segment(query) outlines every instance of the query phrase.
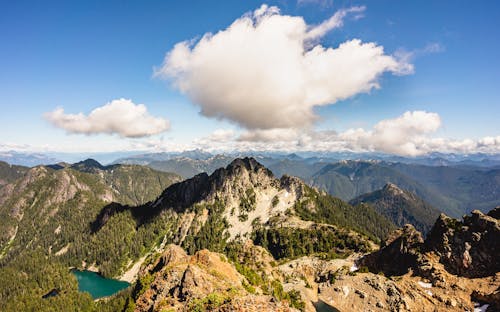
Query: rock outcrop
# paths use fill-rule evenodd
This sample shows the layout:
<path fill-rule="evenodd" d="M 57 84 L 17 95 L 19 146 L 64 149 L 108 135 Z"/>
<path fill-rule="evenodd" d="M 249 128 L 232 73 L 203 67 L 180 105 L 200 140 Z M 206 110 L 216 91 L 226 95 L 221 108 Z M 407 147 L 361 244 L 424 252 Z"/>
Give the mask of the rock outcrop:
<path fill-rule="evenodd" d="M 390 275 L 400 275 L 406 273 L 409 268 L 424 275 L 429 275 L 429 266 L 424 259 L 423 255 L 427 253 L 434 253 L 447 271 L 453 274 L 470 278 L 490 276 L 500 271 L 500 221 L 492 216 L 498 215 L 498 208 L 494 208 L 488 216 L 476 210 L 472 212 L 470 216 L 464 216 L 463 222 L 443 215 L 439 216 L 427 238 L 424 242 L 421 235 L 410 224 L 392 234 L 385 247 L 361 259 L 360 263 L 367 266 L 373 271 L 380 271 Z"/>
<path fill-rule="evenodd" d="M 160 257 L 144 268 L 139 275 L 139 281 L 134 291 L 137 295 L 135 311 L 159 311 L 163 310 L 184 311 L 202 310 L 223 311 L 296 311 L 292 308 L 289 308 L 286 302 L 275 302 L 271 296 L 252 294 L 245 289 L 244 284 L 248 282 L 236 270 L 224 255 L 204 250 L 199 251 L 190 257 L 181 247 L 174 245 L 169 245 Z"/>
<path fill-rule="evenodd" d="M 385 243 L 385 247 L 377 251 L 362 258 L 359 263 L 360 265 L 369 267 L 373 272 L 382 272 L 387 275 L 401 275 L 407 273 L 409 268 L 413 268 L 418 264 L 419 258 L 419 251 L 424 241 L 420 232 L 416 231 L 412 225 L 408 224 L 404 226 L 404 227 L 393 232 Z"/>
<path fill-rule="evenodd" d="M 444 264 L 446 269 L 450 272 L 461 276 L 472 277 L 482 277 L 492 275 L 500 271 L 500 223 L 498 219 L 485 214 L 475 209 L 470 216 L 465 216 L 462 222 L 448 217 L 443 214 L 441 214 L 427 238 L 425 242 L 425 250 L 437 253 L 440 258 L 440 262 Z M 492 216 L 498 216 L 498 207 L 490 212 Z"/>

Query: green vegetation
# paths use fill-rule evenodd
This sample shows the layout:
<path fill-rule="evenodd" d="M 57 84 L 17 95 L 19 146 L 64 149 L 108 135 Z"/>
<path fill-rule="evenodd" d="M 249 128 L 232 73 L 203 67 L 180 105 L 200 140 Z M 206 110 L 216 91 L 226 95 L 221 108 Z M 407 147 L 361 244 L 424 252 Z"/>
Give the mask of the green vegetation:
<path fill-rule="evenodd" d="M 220 200 L 216 200 L 214 204 L 198 205 L 194 208 L 200 215 L 204 210 L 208 210 L 208 218 L 206 222 L 197 229 L 197 227 L 191 227 L 187 234 L 187 235 L 181 246 L 190 254 L 194 254 L 197 250 L 206 249 L 217 252 L 223 252 L 226 246 L 226 241 L 229 234 L 225 231 L 229 226 L 226 219 L 221 216 L 224 211 L 224 202 Z"/>
<path fill-rule="evenodd" d="M 253 189 L 254 188 L 248 188 L 245 192 L 244 196 L 240 196 L 240 202 L 239 209 L 240 213 L 238 216 L 239 222 L 243 222 L 248 220 L 248 213 L 256 209 L 256 195 Z"/>
<path fill-rule="evenodd" d="M 358 196 L 381 189 L 386 183 L 391 182 L 406 190 L 414 193 L 422 199 L 451 217 L 459 218 L 464 214 L 474 209 L 486 211 L 500 204 L 497 194 L 500 183 L 500 169 L 483 170 L 476 167 L 434 166 L 400 163 L 378 163 L 358 161 L 344 161 L 325 166 L 310 177 L 312 185 L 325 190 L 330 194 L 346 200 L 350 200 Z"/>
<path fill-rule="evenodd" d="M 325 226 L 308 229 L 302 229 L 285 227 L 261 228 L 253 233 L 253 239 L 254 243 L 267 249 L 273 256 L 277 260 L 285 258 L 290 259 L 308 255 L 317 254 L 324 258 L 331 259 L 339 258 L 348 251 L 365 252 L 369 251 L 369 246 L 367 242 L 354 235 L 350 235 L 348 231 L 342 230 L 338 230 L 333 227 Z"/>
<path fill-rule="evenodd" d="M 279 203 L 279 199 L 277 195 L 276 194 L 273 198 L 271 203 L 273 208 L 277 206 Z"/>
<path fill-rule="evenodd" d="M 5 162 L 1 161 L 0 162 L 0 188 L 4 185 L 10 183 L 11 183 L 20 178 L 30 169 L 28 167 L 13 165 L 11 165 Z"/>
<path fill-rule="evenodd" d="M 215 309 L 228 302 L 232 299 L 226 295 L 218 293 L 212 293 L 203 298 L 192 300 L 189 304 L 189 311 L 198 312 L 210 311 Z"/>
<path fill-rule="evenodd" d="M 188 204 L 178 209 L 161 209 L 165 203 L 157 207 L 152 201 L 176 177 L 139 166 L 118 166 L 104 167 L 89 161 L 72 168 L 55 169 L 37 168 L 28 182 L 17 180 L 14 185 L 15 192 L 3 202 L 0 208 L 0 227 L 5 230 L 0 235 L 0 250 L 5 251 L 0 259 L 0 297 L 3 301 L 2 311 L 46 310 L 51 302 L 53 308 L 77 306 L 86 311 L 133 310 L 135 301 L 150 285 L 153 279 L 151 275 L 142 276 L 132 289 L 124 291 L 105 302 L 94 303 L 88 296 L 77 291 L 75 280 L 69 272 L 68 267 L 82 267 L 82 260 L 88 265 L 95 265 L 106 278 L 120 275 L 128 264 L 145 255 L 160 244 L 182 241 L 181 245 L 190 255 L 201 249 L 224 253 L 246 279 L 244 286 L 250 293 L 264 293 L 288 302 L 294 307 L 303 310 L 304 305 L 298 292 L 285 292 L 280 281 L 265 273 L 264 264 L 259 262 L 250 254 L 246 254 L 239 242 L 227 243 L 229 224 L 223 216 L 226 208 L 224 200 L 217 198 L 212 203 Z M 287 214 L 324 224 L 302 229 L 262 226 L 259 219 L 251 220 L 255 231 L 251 234 L 254 242 L 269 250 L 275 259 L 289 259 L 311 254 L 330 259 L 344 256 L 351 251 L 367 251 L 369 246 L 365 237 L 350 232 L 350 228 L 373 238 L 382 238 L 394 226 L 369 207 L 354 207 L 336 198 L 321 194 L 309 187 L 304 187 L 305 196 Z M 250 186 L 240 193 L 239 217 L 243 222 L 256 207 L 256 193 Z M 189 304 L 192 310 L 217 308 L 231 298 L 228 294 L 215 293 Z M 59 294 L 44 300 L 40 298 L 55 288 Z M 185 222 L 189 214 L 195 214 L 191 224 Z M 190 226 L 179 231 L 180 221 Z M 276 196 L 271 203 L 274 207 L 280 203 Z M 110 204 L 110 198 L 118 202 Z M 150 255 L 151 260 L 158 255 Z"/>
<path fill-rule="evenodd" d="M 92 299 L 89 294 L 79 292 L 76 279 L 70 272 L 67 267 L 58 262 L 54 257 L 48 257 L 40 250 L 26 252 L 23 257 L 21 257 L 0 268 L 0 311 L 65 311 L 71 306 L 73 311 L 94 311 L 94 305 Z M 55 295 L 44 299 L 42 297 L 53 290 L 55 290 Z"/>
<path fill-rule="evenodd" d="M 295 204 L 294 211 L 301 219 L 321 223 L 331 224 L 340 227 L 354 230 L 367 236 L 374 241 L 379 242 L 385 238 L 395 227 L 393 223 L 378 213 L 372 208 L 368 206 L 359 206 L 353 207 L 340 199 L 324 194 L 319 193 L 310 187 L 306 186 L 304 190 L 305 198 Z"/>
<path fill-rule="evenodd" d="M 167 241 L 171 239 L 170 228 L 177 220 L 166 213 L 147 223 L 139 223 L 134 209 L 141 209 L 141 206 L 116 213 L 99 231 L 92 233 L 91 224 L 108 204 L 105 200 L 112 195 L 115 200 L 135 205 L 152 200 L 177 177 L 170 174 L 155 172 L 151 169 L 138 166 L 115 166 L 108 171 L 89 172 L 66 168 L 57 170 L 41 167 L 30 169 L 29 174 L 20 178 L 12 184 L 14 191 L 4 198 L 0 208 L 0 248 L 3 252 L 0 261 L 0 311 L 65 311 L 69 307 L 74 307 L 73 311 L 117 311 L 103 303 L 95 304 L 87 294 L 78 292 L 75 277 L 69 272 L 68 267 L 81 267 L 83 260 L 89 264 L 95 263 L 106 277 L 116 276 L 130 260 L 135 260 L 161 241 L 165 235 Z M 109 301 L 111 306 L 132 305 L 127 300 L 128 296 L 123 295 Z M 42 296 L 53 290 L 58 294 L 43 300 Z"/>
<path fill-rule="evenodd" d="M 386 185 L 383 189 L 370 193 L 362 195 L 350 201 L 351 204 L 356 205 L 364 204 L 369 205 L 375 209 L 380 214 L 385 216 L 393 222 L 399 227 L 401 227 L 408 223 L 414 225 L 417 230 L 425 234 L 431 229 L 440 212 L 414 194 L 410 192 L 400 189 L 393 185 Z"/>

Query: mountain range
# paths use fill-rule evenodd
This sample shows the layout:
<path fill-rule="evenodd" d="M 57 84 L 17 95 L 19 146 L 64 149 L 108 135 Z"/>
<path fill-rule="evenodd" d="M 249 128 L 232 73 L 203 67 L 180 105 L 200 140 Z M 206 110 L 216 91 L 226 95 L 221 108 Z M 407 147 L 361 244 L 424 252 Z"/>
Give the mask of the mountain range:
<path fill-rule="evenodd" d="M 473 159 L 482 159 L 480 155 L 469 158 L 465 158 L 454 155 L 454 165 L 450 165 L 451 161 L 446 165 L 439 164 L 425 165 L 413 163 L 408 159 L 404 162 L 393 162 L 378 159 L 372 160 L 338 160 L 326 157 L 316 157 L 303 158 L 296 154 L 274 155 L 259 155 L 254 158 L 267 167 L 278 177 L 285 175 L 297 176 L 305 181 L 310 185 L 326 191 L 331 195 L 349 201 L 363 194 L 381 189 L 388 183 L 392 183 L 417 195 L 433 206 L 453 217 L 460 217 L 475 209 L 485 212 L 492 207 L 500 205 L 500 168 L 485 166 L 463 165 L 463 162 Z M 151 155 L 141 159 L 141 163 L 162 171 L 174 172 L 186 178 L 191 177 L 202 172 L 212 173 L 216 168 L 225 166 L 231 162 L 233 158 L 227 155 L 218 155 L 212 156 L 204 154 L 189 158 L 187 154 L 180 157 L 170 155 L 167 160 L 157 160 L 163 156 L 154 153 L 155 161 Z M 123 162 L 134 161 L 132 157 Z"/>
<path fill-rule="evenodd" d="M 394 184 L 383 184 L 380 189 L 348 202 L 309 185 L 299 178 L 284 174 L 279 178 L 255 158 L 233 159 L 227 166 L 216 169 L 210 174 L 203 172 L 183 181 L 177 174 L 157 171 L 146 166 L 116 164 L 105 166 L 91 159 L 73 164 L 61 163 L 30 168 L 3 165 L 4 183 L 0 188 L 0 227 L 4 230 L 0 239 L 0 309 L 4 311 L 24 310 L 51 311 L 71 307 L 83 311 L 157 311 L 172 309 L 176 311 L 230 311 L 252 306 L 274 311 L 314 311 L 319 306 L 334 306 L 345 311 L 347 303 L 358 309 L 370 308 L 376 311 L 415 309 L 409 298 L 428 301 L 423 310 L 432 307 L 464 309 L 471 306 L 469 278 L 480 278 L 476 302 L 495 302 L 489 296 L 499 284 L 491 277 L 498 266 L 493 260 L 499 255 L 497 249 L 487 250 L 484 245 L 496 246 L 493 239 L 498 231 L 497 212 L 485 217 L 478 211 L 461 226 L 460 221 L 442 215 L 410 189 Z M 132 286 L 107 300 L 93 302 L 89 295 L 79 292 L 69 268 L 93 270 L 104 276 L 130 281 Z M 370 174 L 393 173 L 397 169 L 375 162 L 341 162 L 325 165 L 326 171 L 355 182 L 360 172 L 364 184 Z M 419 290 L 413 286 L 433 275 L 405 275 L 408 268 L 420 273 L 429 263 L 443 274 L 459 274 L 456 289 L 444 284 L 434 291 L 442 297 L 429 297 L 425 289 Z M 415 262 L 402 262 L 398 275 L 404 276 L 402 281 L 388 279 L 395 273 L 387 271 L 387 279 L 375 274 L 382 270 L 377 259 L 386 259 L 381 254 L 390 253 L 394 258 L 417 259 L 413 255 L 429 250 Z M 428 234 L 429 243 L 420 248 L 421 234 L 405 226 L 406 232 L 395 229 L 408 221 Z M 407 247 L 400 240 L 416 236 L 418 244 Z M 469 276 L 465 267 L 457 263 L 466 263 L 476 271 Z M 346 303 L 335 301 L 338 296 L 344 296 Z M 298 157 L 290 157 L 287 162 L 301 161 Z M 478 237 L 485 239 L 479 244 L 474 240 Z M 54 289 L 56 295 L 46 298 Z M 273 160 L 263 156 L 264 162 Z M 449 257 L 445 250 L 453 251 Z"/>

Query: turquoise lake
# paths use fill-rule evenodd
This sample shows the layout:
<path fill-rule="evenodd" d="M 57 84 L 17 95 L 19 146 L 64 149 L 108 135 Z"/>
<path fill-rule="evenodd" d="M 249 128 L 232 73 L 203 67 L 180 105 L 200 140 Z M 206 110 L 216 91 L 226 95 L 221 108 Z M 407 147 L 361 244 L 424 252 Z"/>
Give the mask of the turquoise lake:
<path fill-rule="evenodd" d="M 130 284 L 127 282 L 111 279 L 105 278 L 98 274 L 94 272 L 88 271 L 72 270 L 72 272 L 75 276 L 77 278 L 79 291 L 86 292 L 90 293 L 93 298 L 96 299 L 113 295 L 123 289 L 127 288 Z"/>

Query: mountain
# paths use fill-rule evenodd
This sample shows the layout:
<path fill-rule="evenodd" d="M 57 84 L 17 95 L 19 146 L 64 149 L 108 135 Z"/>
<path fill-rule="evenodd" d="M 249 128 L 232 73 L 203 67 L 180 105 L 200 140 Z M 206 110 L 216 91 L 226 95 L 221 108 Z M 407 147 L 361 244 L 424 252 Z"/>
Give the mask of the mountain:
<path fill-rule="evenodd" d="M 434 274 L 429 267 L 429 261 L 434 262 L 426 258 L 429 252 L 438 257 L 438 262 L 444 265 L 445 270 L 455 275 L 476 278 L 496 275 L 500 270 L 500 243 L 497 238 L 500 233 L 500 206 L 485 214 L 475 209 L 470 216 L 465 216 L 463 221 L 451 218 L 443 214 L 437 219 L 425 241 L 422 238 L 421 234 L 410 225 L 406 225 L 403 229 L 391 234 L 384 247 L 378 251 L 368 255 L 359 262 L 376 271 L 383 271 L 391 275 L 402 275 L 409 269 L 413 268 L 417 274 L 423 274 L 430 279 L 439 279 L 438 275 Z M 398 257 L 405 257 L 412 260 L 401 261 Z"/>
<path fill-rule="evenodd" d="M 327 191 L 328 193 L 346 200 L 351 200 L 358 196 L 378 190 L 384 187 L 387 183 L 391 183 L 415 194 L 441 211 L 455 217 L 461 216 L 464 211 L 461 203 L 452 196 L 446 196 L 422 183 L 397 169 L 405 167 L 404 163 L 397 166 L 392 166 L 386 163 L 378 161 L 340 161 L 340 162 L 328 165 L 324 167 L 309 179 L 310 184 L 314 186 Z M 427 168 L 435 168 L 433 167 L 424 167 Z"/>
<path fill-rule="evenodd" d="M 57 253 L 62 254 L 66 252 L 76 238 L 81 238 L 86 232 L 90 222 L 104 206 L 114 202 L 130 205 L 138 205 L 154 199 L 161 190 L 172 183 L 181 179 L 177 176 L 169 173 L 157 172 L 147 167 L 135 166 L 114 166 L 110 168 L 106 168 L 94 161 L 89 160 L 72 166 L 56 170 L 49 167 L 38 166 L 27 170 L 23 176 L 0 189 L 0 226 L 3 230 L 0 236 L 0 259 L 8 261 L 17 257 L 28 249 L 32 251 L 42 247 L 49 254 Z M 91 173 L 83 164 L 92 165 Z"/>
<path fill-rule="evenodd" d="M 159 254 L 170 243 L 178 244 L 192 255 L 201 250 L 238 254 L 239 242 L 249 239 L 259 245 L 276 260 L 292 259 L 310 254 L 328 259 L 346 256 L 354 252 L 367 252 L 374 247 L 373 241 L 379 241 L 394 228 L 393 224 L 370 208 L 353 206 L 307 186 L 297 178 L 285 176 L 277 180 L 272 172 L 251 158 L 235 159 L 225 168 L 219 168 L 210 175 L 203 173 L 184 181 L 168 185 L 180 178 L 171 174 L 159 172 L 147 167 L 134 165 L 116 165 L 104 166 L 92 159 L 73 164 L 61 164 L 31 168 L 19 179 L 0 188 L 0 208 L 2 235 L 0 239 L 0 276 L 6 277 L 4 285 L 17 285 L 19 291 L 7 291 L 0 287 L 0 291 L 6 303 L 21 302 L 21 296 L 34 304 L 42 306 L 38 299 L 55 288 L 71 295 L 72 300 L 88 300 L 76 293 L 73 282 L 57 286 L 52 275 L 39 276 L 35 271 L 22 282 L 13 280 L 10 272 L 26 271 L 27 262 L 18 261 L 29 258 L 33 267 L 55 270 L 71 281 L 70 273 L 57 271 L 64 267 L 89 268 L 109 277 L 113 276 L 134 281 L 146 258 Z M 265 286 L 275 290 L 278 284 L 268 279 Z M 44 282 L 36 287 L 34 277 Z M 276 298 L 286 296 L 271 293 Z M 31 305 L 23 305 L 24 309 L 30 309 Z M 28 286 L 29 292 L 20 292 Z M 45 285 L 54 285 L 50 290 Z M 1 310 L 10 310 L 6 305 Z"/>
<path fill-rule="evenodd" d="M 392 183 L 387 183 L 382 189 L 359 196 L 349 202 L 352 205 L 367 204 L 375 208 L 375 210 L 389 219 L 399 227 L 403 227 L 407 223 L 412 224 L 419 231 L 425 235 L 429 232 L 432 226 L 441 212 L 427 203 L 413 193 L 401 189 Z"/>
<path fill-rule="evenodd" d="M 409 158 L 375 154 L 335 153 L 309 153 L 289 154 L 253 152 L 254 158 L 274 172 L 276 176 L 289 175 L 300 177 L 313 186 L 326 191 L 333 196 L 346 200 L 351 200 L 360 195 L 381 189 L 387 183 L 392 183 L 412 192 L 447 215 L 458 217 L 475 209 L 485 211 L 489 208 L 500 204 L 500 170 L 498 166 L 499 156 L 483 154 L 466 155 L 442 154 L 436 153 L 423 157 Z M 212 172 L 219 167 L 226 166 L 236 156 L 241 158 L 245 155 L 211 155 L 196 151 L 180 153 L 167 153 L 145 154 L 120 160 L 125 163 L 140 163 L 158 170 L 174 172 L 186 178 L 202 172 Z M 358 159 L 356 160 L 338 160 L 340 159 Z"/>
<path fill-rule="evenodd" d="M 306 160 L 300 159 L 283 159 L 279 160 L 268 161 L 266 165 L 276 176 L 289 175 L 296 176 L 302 179 L 307 180 L 313 175 L 324 167 L 327 163 L 321 161 L 317 162 L 310 163 Z"/>
<path fill-rule="evenodd" d="M 81 267 L 80 242 L 91 240 L 90 224 L 102 208 L 114 202 L 132 205 L 138 205 L 153 199 L 167 186 L 181 179 L 177 175 L 155 171 L 148 167 L 134 166 L 114 166 L 108 169 L 94 161 L 88 161 L 75 165 L 60 164 L 46 167 L 42 166 L 16 169 L 9 183 L 0 188 L 0 281 L 0 311 L 26 311 L 33 310 L 42 311 L 67 310 L 69 306 L 73 310 L 91 311 L 95 308 L 89 295 L 78 292 L 76 280 L 68 270 L 70 263 L 76 263 Z M 53 290 L 60 295 L 47 300 L 41 297 Z M 109 235 L 106 240 L 124 240 L 124 237 L 113 237 Z"/>
<path fill-rule="evenodd" d="M 5 185 L 11 183 L 16 180 L 23 176 L 29 169 L 28 167 L 13 165 L 11 165 L 5 162 L 1 161 L 0 162 L 0 188 Z"/>
<path fill-rule="evenodd" d="M 454 214 L 428 199 L 422 196 L 427 201 L 437 207 L 450 216 L 459 217 L 476 209 L 484 212 L 493 207 L 500 205 L 500 169 L 488 169 L 473 167 L 446 167 L 442 166 L 432 167 L 419 165 L 394 163 L 389 165 L 390 167 L 435 191 L 439 192 L 442 196 L 453 200 L 456 204 L 457 209 L 462 213 L 459 215 Z"/>
<path fill-rule="evenodd" d="M 132 260 L 129 254 L 120 254 L 116 249 L 127 248 L 127 242 L 114 242 L 109 240 L 109 233 L 119 233 L 117 237 L 129 237 L 131 241 L 138 242 L 146 251 L 160 242 L 179 244 L 190 253 L 206 248 L 219 252 L 224 251 L 228 242 L 246 237 L 267 248 L 272 252 L 277 249 L 283 249 L 282 253 L 275 253 L 276 258 L 285 258 L 296 257 L 308 252 L 323 253 L 333 251 L 342 254 L 349 250 L 369 250 L 368 237 L 378 241 L 394 228 L 391 222 L 378 214 L 372 208 L 354 207 L 340 200 L 319 192 L 307 186 L 299 179 L 285 176 L 280 179 L 275 178 L 270 171 L 251 158 L 235 160 L 225 168 L 218 169 L 211 175 L 203 173 L 169 187 L 154 201 L 138 207 L 111 205 L 104 207 L 92 223 L 93 240 L 81 242 L 81 250 L 98 250 L 85 260 L 86 263 L 98 263 L 99 270 L 108 276 L 118 274 L 123 269 L 119 264 Z M 321 244 L 313 243 L 320 238 Z M 281 245 L 274 244 L 277 238 Z"/>
<path fill-rule="evenodd" d="M 152 280 L 149 284 L 145 283 L 137 294 L 135 300 L 136 304 L 135 309 L 139 311 L 183 310 L 196 311 L 240 311 L 245 310 L 249 307 L 263 311 L 291 311 L 287 302 L 282 299 L 287 299 L 293 307 L 303 307 L 304 303 L 298 298 L 296 293 L 282 293 L 279 302 L 270 294 L 256 294 L 247 281 L 244 275 L 240 274 L 236 268 L 225 255 L 205 250 L 201 250 L 190 256 L 181 248 L 175 245 L 169 245 L 163 253 L 153 262 L 140 272 L 140 280 Z"/>
<path fill-rule="evenodd" d="M 197 311 L 209 310 L 220 311 L 243 310 L 256 307 L 264 311 L 314 311 L 320 309 L 395 311 L 446 309 L 460 311 L 472 308 L 471 291 L 477 291 L 476 302 L 486 301 L 499 284 L 490 274 L 495 268 L 496 250 L 487 250 L 486 245 L 496 246 L 492 237 L 498 234 L 492 219 L 498 212 L 465 221 L 447 221 L 429 233 L 437 247 L 428 250 L 422 236 L 409 226 L 390 235 L 397 227 L 367 204 L 352 205 L 307 185 L 300 179 L 286 175 L 277 179 L 270 170 L 252 158 L 238 158 L 211 174 L 201 173 L 189 179 L 162 186 L 158 184 L 164 174 L 142 166 L 119 165 L 103 166 L 94 160 L 29 169 L 24 176 L 0 189 L 1 228 L 6 230 L 1 242 L 0 269 L 0 311 L 45 311 L 71 309 L 86 311 L 147 311 L 154 310 Z M 76 282 L 68 267 L 94 270 L 105 276 L 130 281 L 132 286 L 109 298 L 95 302 L 88 295 L 78 292 Z M 404 275 L 390 279 L 377 274 L 378 257 L 389 249 L 393 257 L 385 256 L 386 262 Z M 462 267 L 458 277 L 450 273 L 460 262 L 473 268 L 470 275 L 465 274 Z M 436 284 L 430 296 L 427 288 L 418 286 L 428 280 Z M 411 267 L 418 275 L 404 273 Z M 157 192 L 144 196 L 150 187 Z M 379 251 L 377 243 L 387 241 Z"/>

